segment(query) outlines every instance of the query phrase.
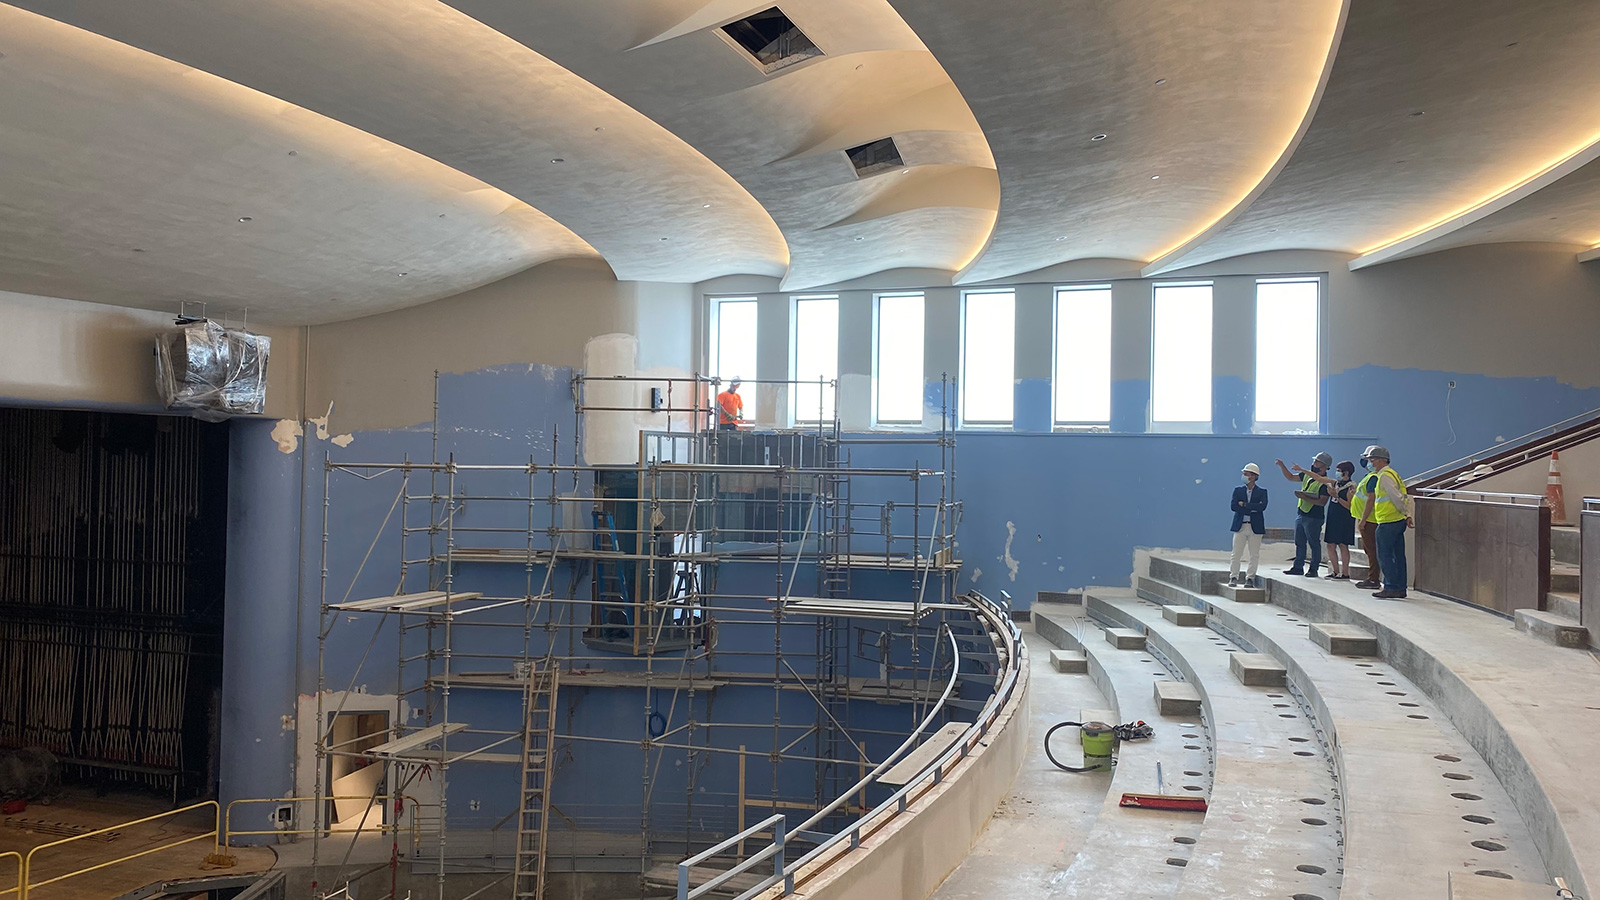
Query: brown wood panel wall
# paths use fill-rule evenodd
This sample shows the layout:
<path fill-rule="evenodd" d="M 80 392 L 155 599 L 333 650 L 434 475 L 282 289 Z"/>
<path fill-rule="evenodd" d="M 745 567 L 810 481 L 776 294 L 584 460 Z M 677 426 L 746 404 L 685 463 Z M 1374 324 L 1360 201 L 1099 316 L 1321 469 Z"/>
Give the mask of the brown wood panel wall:
<path fill-rule="evenodd" d="M 1507 615 L 1520 608 L 1544 609 L 1550 574 L 1550 512 L 1548 507 L 1416 496 L 1415 585 L 1419 590 L 1476 605 Z"/>

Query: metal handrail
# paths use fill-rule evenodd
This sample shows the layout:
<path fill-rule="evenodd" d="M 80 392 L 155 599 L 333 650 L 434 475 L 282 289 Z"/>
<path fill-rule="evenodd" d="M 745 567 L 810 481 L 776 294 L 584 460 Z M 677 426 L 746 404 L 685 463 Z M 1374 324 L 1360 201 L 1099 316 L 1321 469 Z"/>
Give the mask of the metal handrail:
<path fill-rule="evenodd" d="M 0 890 L 0 896 L 15 894 L 22 895 L 23 885 L 25 881 L 24 870 L 24 858 L 21 853 L 14 851 L 0 852 L 0 860 L 9 857 L 16 857 L 17 885 L 11 889 Z"/>
<path fill-rule="evenodd" d="M 1494 447 L 1440 465 L 1411 477 L 1412 482 L 1421 482 L 1442 475 L 1452 470 L 1474 464 L 1500 454 L 1509 452 L 1514 453 L 1519 444 L 1554 437 L 1560 432 L 1568 428 L 1591 421 L 1600 426 L 1600 409 L 1595 409 L 1577 415 L 1498 444 Z"/>
<path fill-rule="evenodd" d="M 1584 497 L 1582 500 L 1582 511 L 1587 512 L 1595 511 L 1600 513 L 1600 498 L 1592 497 Z"/>
<path fill-rule="evenodd" d="M 213 856 L 220 855 L 221 808 L 217 801 L 208 800 L 188 806 L 39 845 L 30 849 L 24 858 L 21 875 L 19 900 L 26 900 L 30 890 L 114 865 L 211 837 L 214 843 Z M 70 872 L 37 882 L 31 882 L 33 856 L 38 852 L 115 831 L 178 815 L 209 806 L 215 812 L 211 830 L 182 839 Z"/>
<path fill-rule="evenodd" d="M 778 882 L 783 876 L 785 867 L 784 850 L 786 841 L 785 816 L 780 812 L 732 836 L 724 843 L 680 862 L 677 867 L 678 885 L 678 896 L 684 900 L 693 900 L 715 889 L 730 879 L 769 858 L 774 859 L 774 871 L 772 875 L 739 895 L 738 900 L 755 896 Z M 689 882 L 692 867 L 719 852 L 730 842 L 741 842 L 769 828 L 773 830 L 773 842 L 766 848 L 752 855 L 742 862 L 722 872 L 696 888 L 690 889 Z"/>
<path fill-rule="evenodd" d="M 789 833 L 794 836 L 820 839 L 815 848 L 782 869 L 782 895 L 793 894 L 796 872 L 847 840 L 853 850 L 860 846 L 862 830 L 885 813 L 898 814 L 907 811 L 914 794 L 930 780 L 934 785 L 942 781 L 944 766 L 953 759 L 966 757 L 976 742 L 984 736 L 1012 695 L 1020 670 L 1021 632 L 998 604 L 975 590 L 966 595 L 980 614 L 991 619 L 1009 638 L 1008 670 L 1003 681 L 977 716 L 955 743 L 890 796 L 834 835 L 819 835 L 808 830 L 863 790 L 904 753 L 942 710 L 959 676 L 960 649 L 947 625 L 943 630 L 950 642 L 954 664 L 951 678 L 939 700 L 903 744 L 875 768 L 826 807 Z M 692 859 L 699 861 L 722 852 L 748 837 L 748 829 L 710 848 Z M 770 887 L 770 883 L 739 896 L 742 900 Z M 691 900 L 686 890 L 680 889 L 679 900 Z"/>
<path fill-rule="evenodd" d="M 968 596 L 988 608 L 982 610 L 1003 626 L 1011 642 L 1005 679 L 990 698 L 976 719 L 953 745 L 893 794 L 838 833 L 821 843 L 812 851 L 795 862 L 793 869 L 797 870 L 848 838 L 852 850 L 860 847 L 862 829 L 888 811 L 894 814 L 906 812 L 911 802 L 911 795 L 930 780 L 936 785 L 942 781 L 944 766 L 954 759 L 967 757 L 975 743 L 987 734 L 989 727 L 1010 699 L 1020 671 L 1021 632 L 999 606 L 977 591 L 971 591 Z M 787 871 L 784 878 L 783 895 L 793 894 L 795 871 Z M 861 787 L 857 785 L 846 797 Z"/>
<path fill-rule="evenodd" d="M 310 834 L 316 831 L 330 833 L 335 830 L 329 826 L 319 828 L 248 830 L 234 830 L 231 826 L 231 816 L 234 806 L 241 804 L 263 803 L 286 804 L 314 803 L 320 800 L 349 800 L 388 801 L 397 799 L 410 802 L 414 811 L 419 805 L 416 799 L 406 794 L 395 795 L 370 795 L 326 797 L 238 798 L 229 802 L 224 811 L 221 847 L 225 850 L 231 849 L 231 838 L 235 836 L 277 836 Z M 391 831 L 399 832 L 402 827 L 400 821 L 388 824 L 364 825 L 352 834 L 359 832 L 387 833 Z M 420 843 L 419 816 L 412 812 L 410 826 L 413 849 Z"/>
<path fill-rule="evenodd" d="M 1413 496 L 1434 499 L 1445 499 L 1454 501 L 1519 506 L 1536 506 L 1545 504 L 1548 500 L 1542 495 L 1502 492 L 1492 492 L 1445 488 L 1419 488 L 1413 492 Z"/>

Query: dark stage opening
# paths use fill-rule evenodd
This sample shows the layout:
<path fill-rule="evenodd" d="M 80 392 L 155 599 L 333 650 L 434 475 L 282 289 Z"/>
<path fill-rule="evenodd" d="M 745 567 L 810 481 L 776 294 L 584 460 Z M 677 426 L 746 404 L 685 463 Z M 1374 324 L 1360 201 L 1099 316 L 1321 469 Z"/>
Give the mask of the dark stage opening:
<path fill-rule="evenodd" d="M 76 411 L 0 408 L 0 753 L 47 751 L 59 759 L 61 777 L 102 787 L 141 787 L 178 799 L 216 794 L 227 510 L 228 427 L 186 418 Z"/>

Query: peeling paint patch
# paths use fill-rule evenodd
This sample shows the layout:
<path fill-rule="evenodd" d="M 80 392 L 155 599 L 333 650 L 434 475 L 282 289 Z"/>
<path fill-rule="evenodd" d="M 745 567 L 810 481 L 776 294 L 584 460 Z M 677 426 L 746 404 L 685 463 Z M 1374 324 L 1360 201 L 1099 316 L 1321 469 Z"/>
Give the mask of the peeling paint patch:
<path fill-rule="evenodd" d="M 295 452 L 298 447 L 299 439 L 304 433 L 299 423 L 291 419 L 281 419 L 276 422 L 271 433 L 271 437 L 281 453 L 288 454 Z"/>
<path fill-rule="evenodd" d="M 1008 568 L 1010 581 L 1015 582 L 1019 567 L 1019 562 L 1011 555 L 1011 548 L 1016 532 L 1015 522 L 1007 521 L 1006 526 L 1008 534 L 1003 553 L 1003 561 Z"/>
<path fill-rule="evenodd" d="M 294 716 L 290 715 L 283 715 L 281 718 L 281 729 L 285 732 L 296 731 L 296 721 Z"/>
<path fill-rule="evenodd" d="M 333 408 L 333 402 L 331 402 L 326 413 L 321 417 L 308 419 L 307 423 L 315 426 L 315 433 L 317 438 L 321 440 L 329 440 L 328 424 Z"/>
<path fill-rule="evenodd" d="M 353 435 L 349 433 L 344 433 L 331 438 L 332 443 L 341 448 L 348 447 L 354 440 Z"/>
<path fill-rule="evenodd" d="M 982 574 L 982 568 L 974 568 L 971 578 L 971 580 L 975 583 L 981 578 Z"/>
<path fill-rule="evenodd" d="M 1199 461 L 1203 464 L 1209 463 L 1209 459 L 1204 457 Z"/>

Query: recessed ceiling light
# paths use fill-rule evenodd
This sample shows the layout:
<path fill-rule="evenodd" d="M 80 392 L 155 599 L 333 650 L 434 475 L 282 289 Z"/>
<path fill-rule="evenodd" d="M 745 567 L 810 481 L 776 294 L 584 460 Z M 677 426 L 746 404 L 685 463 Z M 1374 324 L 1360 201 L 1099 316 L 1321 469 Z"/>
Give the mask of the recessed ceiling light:
<path fill-rule="evenodd" d="M 1100 133 L 1092 136 L 1089 140 L 1096 142 L 1105 140 L 1109 136 L 1104 133 Z"/>
<path fill-rule="evenodd" d="M 1054 239 L 1058 242 L 1064 241 L 1068 239 L 1069 236 L 1063 235 L 1058 237 Z"/>
<path fill-rule="evenodd" d="M 565 161 L 564 158 L 557 157 L 551 159 L 551 163 L 562 163 Z"/>
<path fill-rule="evenodd" d="M 243 216 L 237 220 L 242 223 L 247 223 L 252 221 L 252 217 L 248 216 Z"/>
<path fill-rule="evenodd" d="M 132 252 L 139 253 L 141 253 L 146 252 L 141 248 L 132 248 Z"/>
<path fill-rule="evenodd" d="M 1157 175 L 1153 175 L 1151 176 L 1151 180 L 1159 180 L 1161 176 L 1158 173 Z"/>
<path fill-rule="evenodd" d="M 663 242 L 668 241 L 668 237 L 662 237 L 658 239 Z"/>
<path fill-rule="evenodd" d="M 1519 42 L 1512 42 L 1505 44 L 1506 48 L 1513 48 L 1517 46 Z"/>
<path fill-rule="evenodd" d="M 605 129 L 604 128 L 603 126 L 596 126 L 594 129 L 595 132 L 601 132 Z"/>
<path fill-rule="evenodd" d="M 1409 117 L 1420 117 L 1425 115 L 1425 111 L 1418 110 L 1411 113 Z"/>
<path fill-rule="evenodd" d="M 1161 78 L 1153 82 L 1157 85 L 1163 85 L 1167 82 L 1165 78 Z"/>
<path fill-rule="evenodd" d="M 296 150 L 291 150 L 287 152 L 287 156 L 297 156 L 298 154 Z"/>
<path fill-rule="evenodd" d="M 708 203 L 704 203 L 706 204 L 703 204 L 702 208 L 711 208 L 712 204 Z"/>
<path fill-rule="evenodd" d="M 853 238 L 854 241 L 859 242 L 864 240 L 865 239 L 861 236 L 857 236 Z"/>
<path fill-rule="evenodd" d="M 1277 233 L 1279 229 L 1277 228 L 1272 228 L 1267 231 L 1270 233 Z"/>

